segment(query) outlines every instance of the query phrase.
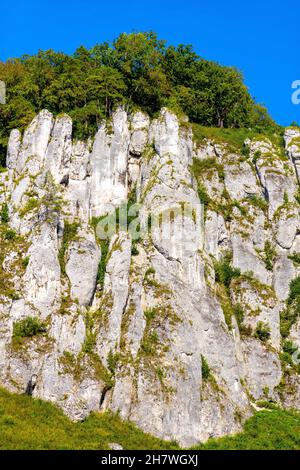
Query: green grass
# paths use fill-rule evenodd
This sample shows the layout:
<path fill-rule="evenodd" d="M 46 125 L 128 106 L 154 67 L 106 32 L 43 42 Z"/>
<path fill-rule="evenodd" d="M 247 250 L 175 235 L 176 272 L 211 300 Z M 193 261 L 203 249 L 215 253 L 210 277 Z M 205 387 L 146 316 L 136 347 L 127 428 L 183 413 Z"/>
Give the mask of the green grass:
<path fill-rule="evenodd" d="M 206 139 L 210 139 L 218 143 L 222 144 L 227 143 L 232 150 L 238 150 L 240 151 L 243 147 L 244 142 L 248 137 L 253 138 L 257 133 L 248 129 L 243 128 L 239 129 L 223 128 L 205 127 L 198 124 L 192 124 L 193 130 L 194 139 L 199 143 Z"/>
<path fill-rule="evenodd" d="M 242 128 L 226 128 L 206 127 L 196 123 L 192 124 L 194 138 L 196 142 L 200 143 L 205 139 L 209 139 L 220 144 L 226 144 L 229 146 L 229 150 L 235 152 L 235 151 L 240 152 L 245 156 L 245 150 L 244 143 L 247 138 L 266 139 L 270 140 L 271 142 L 283 152 L 282 128 L 278 127 L 275 133 L 274 129 L 266 130 Z"/>
<path fill-rule="evenodd" d="M 263 450 L 300 450 L 300 413 L 295 411 L 285 411 L 278 409 L 266 410 L 258 412 L 246 422 L 242 433 L 232 436 L 225 437 L 217 439 L 211 439 L 206 443 L 195 447 L 196 449 L 211 450 L 254 450 L 258 449 Z"/>
<path fill-rule="evenodd" d="M 122 421 L 119 416 L 108 413 L 92 413 L 84 422 L 72 423 L 60 410 L 50 403 L 23 395 L 12 394 L 0 387 L 0 450 L 59 449 L 85 449 L 104 450 L 109 448 L 109 443 L 115 442 L 121 444 L 125 450 L 136 450 L 140 449 L 151 450 L 180 449 L 176 443 L 163 441 L 141 431 L 133 423 Z M 242 433 L 217 439 L 211 439 L 204 444 L 197 445 L 194 449 L 220 449 L 300 449 L 300 412 L 292 411 L 284 411 L 276 407 L 258 412 L 246 422 Z"/>

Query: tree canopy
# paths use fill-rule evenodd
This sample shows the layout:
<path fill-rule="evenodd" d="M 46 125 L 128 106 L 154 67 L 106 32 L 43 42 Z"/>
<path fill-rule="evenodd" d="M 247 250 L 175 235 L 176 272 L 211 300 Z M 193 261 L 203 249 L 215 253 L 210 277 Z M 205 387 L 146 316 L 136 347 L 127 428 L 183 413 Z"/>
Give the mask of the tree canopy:
<path fill-rule="evenodd" d="M 0 154 L 3 158 L 6 148 L 9 132 L 16 127 L 22 130 L 41 109 L 46 108 L 55 114 L 66 112 L 74 119 L 74 135 L 79 138 L 85 138 L 94 133 L 102 119 L 110 116 L 114 108 L 122 103 L 129 112 L 139 108 L 153 115 L 164 105 L 187 115 L 191 121 L 207 126 L 224 127 L 269 127 L 275 125 L 265 108 L 255 103 L 243 81 L 242 73 L 232 67 L 226 67 L 199 57 L 190 45 L 169 46 L 153 32 L 141 33 L 122 34 L 111 44 L 106 42 L 95 46 L 90 49 L 81 46 L 71 55 L 51 50 L 40 51 L 35 55 L 26 55 L 0 64 L 0 79 L 6 83 L 7 95 L 7 104 L 0 107 Z"/>

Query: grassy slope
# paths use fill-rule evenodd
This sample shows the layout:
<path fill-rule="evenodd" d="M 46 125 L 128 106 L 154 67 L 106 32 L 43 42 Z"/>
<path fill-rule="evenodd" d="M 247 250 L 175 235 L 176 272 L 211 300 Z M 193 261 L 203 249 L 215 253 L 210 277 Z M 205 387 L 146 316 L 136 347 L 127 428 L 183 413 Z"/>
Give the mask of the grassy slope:
<path fill-rule="evenodd" d="M 28 396 L 11 394 L 0 388 L 0 449 L 108 449 L 108 443 L 116 442 L 120 444 L 126 449 L 159 449 L 176 448 L 176 446 L 162 441 L 144 433 L 130 423 L 122 422 L 120 418 L 107 413 L 99 415 L 93 414 L 82 423 L 73 423 L 58 409 L 49 403 L 39 400 L 34 400 Z"/>
<path fill-rule="evenodd" d="M 204 449 L 209 450 L 213 449 L 224 450 L 237 449 L 250 450 L 258 449 L 270 450 L 274 449 L 281 450 L 300 450 L 300 413 L 295 411 L 286 411 L 279 409 L 272 410 L 264 410 L 257 413 L 245 423 L 244 429 L 243 433 L 218 439 L 211 439 L 206 443 L 196 447 L 198 449 Z"/>
<path fill-rule="evenodd" d="M 130 423 L 122 422 L 121 419 L 108 413 L 104 414 L 93 414 L 82 423 L 73 423 L 59 410 L 49 403 L 39 400 L 34 400 L 30 397 L 11 394 L 0 388 L 0 449 L 107 449 L 110 442 L 116 442 L 122 445 L 124 449 L 161 449 L 174 449 L 178 448 L 175 443 L 167 443 L 142 432 Z M 300 449 L 300 413 L 283 411 L 279 409 L 260 411 L 246 423 L 244 432 L 235 436 L 209 440 L 207 443 L 196 447 L 198 449 Z"/>
<path fill-rule="evenodd" d="M 268 139 L 276 146 L 282 147 L 283 151 L 283 128 L 278 127 L 276 134 L 273 129 L 269 131 L 265 130 L 260 133 L 258 131 L 245 128 L 224 128 L 206 127 L 193 123 L 192 125 L 194 140 L 199 143 L 206 139 L 210 139 L 219 144 L 227 144 L 232 151 L 235 151 L 240 153 L 244 145 L 245 140 L 249 138 L 261 140 Z"/>

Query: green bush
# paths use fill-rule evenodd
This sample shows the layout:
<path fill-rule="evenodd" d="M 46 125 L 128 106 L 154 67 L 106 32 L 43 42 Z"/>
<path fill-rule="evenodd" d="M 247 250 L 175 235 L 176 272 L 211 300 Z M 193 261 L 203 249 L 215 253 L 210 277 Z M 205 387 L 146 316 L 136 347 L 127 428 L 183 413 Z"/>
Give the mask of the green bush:
<path fill-rule="evenodd" d="M 202 379 L 204 380 L 208 380 L 210 376 L 210 368 L 206 359 L 202 354 L 201 357 L 201 367 Z"/>
<path fill-rule="evenodd" d="M 297 320 L 299 313 L 298 309 L 295 308 L 291 306 L 288 306 L 280 312 L 280 332 L 282 337 L 284 338 L 288 337 L 291 327 Z"/>
<path fill-rule="evenodd" d="M 139 253 L 139 251 L 137 247 L 136 248 L 136 243 L 133 242 L 132 244 L 131 251 L 131 255 L 133 256 L 137 256 Z"/>
<path fill-rule="evenodd" d="M 204 206 L 206 210 L 210 202 L 210 196 L 209 196 L 205 187 L 202 183 L 198 182 L 197 191 L 198 189 L 198 195 L 201 203 L 204 205 Z"/>
<path fill-rule="evenodd" d="M 47 331 L 44 323 L 39 319 L 35 317 L 27 317 L 23 319 L 18 321 L 16 321 L 13 325 L 13 337 L 17 337 L 21 338 L 26 337 L 30 337 L 45 333 Z"/>
<path fill-rule="evenodd" d="M 178 449 L 178 443 L 163 441 L 141 431 L 132 423 L 120 419 L 118 415 L 107 412 L 101 413 L 94 413 L 82 422 L 76 423 L 71 421 L 56 407 L 51 403 L 23 395 L 12 394 L 0 388 L 0 406 L 1 410 L 0 429 L 1 440 L 0 445 L 0 450 L 52 450 L 56 449 L 79 450 L 108 450 L 110 442 L 117 442 L 126 450 L 155 450 Z M 197 444 L 196 449 L 237 450 L 275 450 L 300 450 L 300 412 L 291 410 L 287 411 L 280 409 L 270 402 L 263 401 L 258 404 L 268 409 L 257 412 L 251 418 L 247 420 L 241 433 L 220 438 L 213 438 L 202 444 Z M 162 372 L 158 371 L 156 375 L 160 376 Z"/>

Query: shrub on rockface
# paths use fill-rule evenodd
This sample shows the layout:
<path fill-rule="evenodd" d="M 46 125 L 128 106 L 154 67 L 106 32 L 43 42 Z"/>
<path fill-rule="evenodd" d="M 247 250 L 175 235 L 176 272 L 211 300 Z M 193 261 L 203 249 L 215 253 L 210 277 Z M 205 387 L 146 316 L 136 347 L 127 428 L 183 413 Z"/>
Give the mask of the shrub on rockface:
<path fill-rule="evenodd" d="M 1 208 L 0 215 L 0 219 L 2 223 L 8 223 L 9 221 L 9 214 L 8 205 L 5 203 L 4 203 Z"/>
<path fill-rule="evenodd" d="M 201 367 L 202 379 L 205 380 L 209 379 L 211 372 L 210 373 L 210 368 L 206 359 L 202 354 L 201 356 Z"/>

